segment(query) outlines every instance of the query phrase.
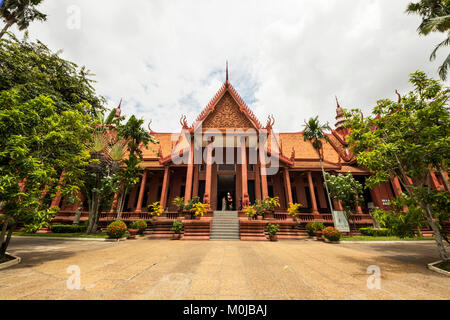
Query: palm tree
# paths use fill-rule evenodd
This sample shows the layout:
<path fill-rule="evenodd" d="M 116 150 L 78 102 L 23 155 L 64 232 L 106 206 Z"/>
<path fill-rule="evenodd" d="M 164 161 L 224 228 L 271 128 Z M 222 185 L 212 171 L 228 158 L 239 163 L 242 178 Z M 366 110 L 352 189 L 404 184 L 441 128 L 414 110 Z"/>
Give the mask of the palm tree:
<path fill-rule="evenodd" d="M 318 153 L 322 172 L 326 190 L 331 212 L 333 212 L 333 208 L 328 188 L 327 182 L 325 177 L 325 173 L 323 165 L 323 160 L 322 145 L 322 140 L 328 142 L 329 138 L 324 133 L 325 130 L 330 130 L 330 127 L 326 124 L 322 125 L 319 121 L 317 116 L 314 118 L 310 118 L 308 122 L 305 121 L 304 130 L 303 135 L 304 141 L 310 141 Z"/>
<path fill-rule="evenodd" d="M 0 39 L 5 34 L 8 28 L 15 23 L 20 31 L 27 29 L 30 23 L 35 20 L 45 21 L 47 16 L 35 8 L 44 0 L 4 0 L 3 4 L 0 8 L 0 18 L 5 22 L 5 26 L 3 28 L 0 32 Z"/>
<path fill-rule="evenodd" d="M 410 3 L 405 11 L 409 14 L 418 14 L 422 17 L 422 21 L 417 30 L 420 35 L 427 35 L 432 32 L 446 32 L 447 34 L 446 38 L 435 47 L 430 56 L 430 61 L 435 60 L 437 50 L 443 47 L 450 45 L 450 7 L 447 0 L 421 0 L 416 3 Z M 448 69 L 450 65 L 450 53 L 438 70 L 441 79 L 446 81 Z"/>

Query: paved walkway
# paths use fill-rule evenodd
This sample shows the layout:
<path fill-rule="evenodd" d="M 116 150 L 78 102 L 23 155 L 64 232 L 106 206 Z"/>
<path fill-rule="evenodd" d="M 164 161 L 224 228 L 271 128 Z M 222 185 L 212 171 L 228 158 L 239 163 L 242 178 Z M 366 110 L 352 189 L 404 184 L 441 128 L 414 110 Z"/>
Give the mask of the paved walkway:
<path fill-rule="evenodd" d="M 450 299 L 450 278 L 428 270 L 425 264 L 438 259 L 434 243 L 382 244 L 330 244 L 314 241 L 245 242 L 235 241 L 180 241 L 140 239 L 116 243 L 104 242 L 13 238 L 9 251 L 23 257 L 22 264 L 0 271 L 0 300 L 9 299 Z M 70 275 L 66 271 L 69 265 L 78 265 L 81 271 L 81 290 L 67 290 L 66 281 Z M 367 280 L 369 276 L 366 271 L 369 265 L 377 265 L 381 271 L 381 289 L 367 289 Z"/>

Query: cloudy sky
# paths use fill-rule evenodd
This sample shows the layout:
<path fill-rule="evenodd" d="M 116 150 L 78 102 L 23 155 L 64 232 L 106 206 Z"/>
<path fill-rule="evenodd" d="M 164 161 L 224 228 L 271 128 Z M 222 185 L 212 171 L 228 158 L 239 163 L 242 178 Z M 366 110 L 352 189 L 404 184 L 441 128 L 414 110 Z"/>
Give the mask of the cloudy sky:
<path fill-rule="evenodd" d="M 301 131 L 304 119 L 319 114 L 321 120 L 334 124 L 336 94 L 344 108 L 361 108 L 367 113 L 379 98 L 395 98 L 394 89 L 404 92 L 409 91 L 408 76 L 418 68 L 437 78 L 436 69 L 447 53 L 441 51 L 436 62 L 429 62 L 428 57 L 434 45 L 442 39 L 442 35 L 419 37 L 415 31 L 421 19 L 417 16 L 409 16 L 404 13 L 408 0 L 296 0 L 292 1 L 232 0 L 151 1 L 147 0 L 120 1 L 116 0 L 45 0 L 40 9 L 49 15 L 46 23 L 34 22 L 30 28 L 30 38 L 38 38 L 54 50 L 63 49 L 62 56 L 88 68 L 95 74 L 97 92 L 106 97 L 110 108 L 116 106 L 120 99 L 124 98 L 123 109 L 125 114 L 135 114 L 148 122 L 152 118 L 152 129 L 159 132 L 180 131 L 179 117 L 185 113 L 190 124 L 210 100 L 225 80 L 225 61 L 229 61 L 230 81 L 261 121 L 265 124 L 268 114 L 275 114 L 275 129 L 281 132 Z"/>

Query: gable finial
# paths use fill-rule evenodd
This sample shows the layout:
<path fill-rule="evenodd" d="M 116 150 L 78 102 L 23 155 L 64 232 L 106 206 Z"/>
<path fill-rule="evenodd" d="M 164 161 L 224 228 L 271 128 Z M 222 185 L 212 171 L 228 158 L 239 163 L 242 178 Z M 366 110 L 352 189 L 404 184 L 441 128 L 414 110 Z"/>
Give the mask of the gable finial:
<path fill-rule="evenodd" d="M 226 61 L 226 83 L 228 83 L 228 78 L 229 80 L 228 73 L 228 61 Z"/>
<path fill-rule="evenodd" d="M 120 101 L 120 102 L 117 108 L 116 109 L 115 117 L 118 118 L 121 116 L 121 111 L 122 97 Z"/>

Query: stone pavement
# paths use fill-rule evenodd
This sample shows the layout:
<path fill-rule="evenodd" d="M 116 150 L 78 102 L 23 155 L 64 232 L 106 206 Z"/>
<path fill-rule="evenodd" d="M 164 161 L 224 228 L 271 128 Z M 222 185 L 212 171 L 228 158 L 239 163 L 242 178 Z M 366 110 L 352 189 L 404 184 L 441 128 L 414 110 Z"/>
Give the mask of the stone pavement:
<path fill-rule="evenodd" d="M 180 241 L 139 239 L 116 243 L 92 241 L 75 241 L 44 239 L 22 239 L 15 237 L 8 251 L 24 258 L 20 265 L 0 271 L 0 300 L 11 299 L 450 299 L 450 278 L 433 272 L 426 268 L 426 263 L 439 260 L 434 243 L 382 244 L 329 244 L 313 241 L 244 242 L 238 241 Z M 78 265 L 81 271 L 81 290 L 67 290 L 66 281 L 70 275 L 66 271 L 69 265 Z M 367 289 L 367 268 L 371 265 L 377 265 L 381 271 L 381 289 Z"/>

